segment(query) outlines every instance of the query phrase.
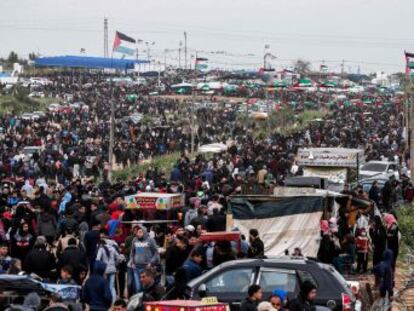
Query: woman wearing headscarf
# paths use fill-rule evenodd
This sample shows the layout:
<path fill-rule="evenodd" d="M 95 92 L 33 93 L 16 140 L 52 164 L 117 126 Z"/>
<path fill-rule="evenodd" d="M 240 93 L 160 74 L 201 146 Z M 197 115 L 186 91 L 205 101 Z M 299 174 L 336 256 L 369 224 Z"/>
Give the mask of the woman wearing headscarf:
<path fill-rule="evenodd" d="M 396 261 L 398 256 L 399 250 L 399 230 L 396 219 L 395 219 L 394 215 L 390 214 L 384 214 L 384 220 L 386 228 L 387 245 L 387 249 L 391 250 L 393 253 L 393 261 L 392 265 L 394 271 L 395 269 Z"/>
<path fill-rule="evenodd" d="M 382 259 L 386 246 L 386 242 L 387 236 L 385 228 L 382 222 L 381 216 L 375 215 L 371 224 L 371 226 L 369 230 L 369 234 L 372 242 L 373 252 L 373 267 L 375 267 Z"/>

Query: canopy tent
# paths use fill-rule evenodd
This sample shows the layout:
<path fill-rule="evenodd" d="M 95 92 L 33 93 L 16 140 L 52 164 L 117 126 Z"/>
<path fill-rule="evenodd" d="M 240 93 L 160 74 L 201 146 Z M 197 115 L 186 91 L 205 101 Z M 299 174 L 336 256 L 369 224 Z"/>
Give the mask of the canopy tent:
<path fill-rule="evenodd" d="M 296 88 L 298 87 L 302 88 L 303 87 L 310 87 L 314 86 L 314 82 L 313 84 L 312 80 L 308 79 L 301 79 L 292 86 Z"/>
<path fill-rule="evenodd" d="M 78 68 L 101 69 L 114 69 L 123 70 L 134 69 L 136 64 L 141 64 L 150 63 L 147 61 L 125 59 L 105 58 L 101 57 L 69 56 L 57 56 L 55 57 L 48 57 L 36 58 L 34 62 L 36 67 L 67 67 Z"/>
<path fill-rule="evenodd" d="M 126 97 L 127 101 L 132 102 L 136 101 L 138 99 L 138 95 L 136 94 L 128 94 Z"/>
<path fill-rule="evenodd" d="M 273 83 L 273 87 L 278 88 L 284 88 L 288 86 L 288 83 L 284 80 L 275 80 Z"/>
<path fill-rule="evenodd" d="M 189 83 L 182 82 L 182 83 L 171 85 L 171 89 L 177 94 L 190 94 L 193 88 L 193 85 Z"/>
<path fill-rule="evenodd" d="M 213 143 L 211 144 L 203 145 L 199 147 L 198 152 L 201 153 L 219 153 L 224 152 L 228 149 L 227 145 L 220 143 Z"/>
<path fill-rule="evenodd" d="M 239 88 L 239 86 L 234 84 L 228 84 L 226 85 L 225 85 L 223 89 L 226 94 L 229 94 L 237 92 Z"/>
<path fill-rule="evenodd" d="M 329 88 L 334 88 L 338 86 L 337 82 L 335 81 L 326 81 L 322 83 L 321 83 L 320 87 Z"/>
<path fill-rule="evenodd" d="M 192 84 L 183 82 L 182 83 L 171 85 L 172 90 L 173 89 L 186 88 L 191 88 L 193 87 Z"/>

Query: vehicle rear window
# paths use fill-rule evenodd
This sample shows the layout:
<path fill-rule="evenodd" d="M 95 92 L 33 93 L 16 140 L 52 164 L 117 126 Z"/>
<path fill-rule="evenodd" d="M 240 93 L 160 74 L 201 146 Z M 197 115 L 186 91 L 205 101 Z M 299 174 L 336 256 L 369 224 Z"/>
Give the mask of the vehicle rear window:
<path fill-rule="evenodd" d="M 214 276 L 206 282 L 206 286 L 209 293 L 239 293 L 237 292 L 247 293 L 249 286 L 251 282 L 252 272 L 252 268 L 241 268 L 239 269 L 234 269 L 225 271 L 219 274 Z"/>
<path fill-rule="evenodd" d="M 316 280 L 312 275 L 312 274 L 306 271 L 302 271 L 298 270 L 297 273 L 301 284 L 302 284 L 306 281 L 310 281 L 311 282 L 315 285 L 318 286 L 318 284 Z"/>
<path fill-rule="evenodd" d="M 382 172 L 386 170 L 387 164 L 377 163 L 368 163 L 363 166 L 362 166 L 361 170 L 363 171 L 367 171 Z"/>
<path fill-rule="evenodd" d="M 276 289 L 281 289 L 291 293 L 295 291 L 297 280 L 296 275 L 293 273 L 282 271 L 276 271 L 266 270 L 261 272 L 259 282 L 259 284 L 263 291 L 267 293 L 272 292 Z"/>

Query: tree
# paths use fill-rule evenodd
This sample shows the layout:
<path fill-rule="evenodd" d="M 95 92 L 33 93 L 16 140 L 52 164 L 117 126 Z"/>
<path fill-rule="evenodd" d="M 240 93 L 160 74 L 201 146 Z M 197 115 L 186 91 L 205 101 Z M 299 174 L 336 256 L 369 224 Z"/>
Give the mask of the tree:
<path fill-rule="evenodd" d="M 18 57 L 17 53 L 16 53 L 13 51 L 11 51 L 9 55 L 7 60 L 10 64 L 18 62 Z"/>
<path fill-rule="evenodd" d="M 29 60 L 34 61 L 37 57 L 36 53 L 32 52 L 33 53 L 29 53 Z"/>
<path fill-rule="evenodd" d="M 294 67 L 295 71 L 299 73 L 301 76 L 305 76 L 310 73 L 310 62 L 303 60 L 299 59 L 295 62 Z"/>

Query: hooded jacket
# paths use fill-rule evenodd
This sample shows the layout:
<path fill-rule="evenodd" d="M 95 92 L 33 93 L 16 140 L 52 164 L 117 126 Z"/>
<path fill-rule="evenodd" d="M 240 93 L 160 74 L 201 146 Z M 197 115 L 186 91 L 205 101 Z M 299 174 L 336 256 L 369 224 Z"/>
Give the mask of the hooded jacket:
<path fill-rule="evenodd" d="M 387 249 L 384 253 L 384 259 L 378 265 L 374 267 L 373 271 L 376 276 L 380 279 L 380 283 L 379 287 L 381 296 L 385 298 L 387 291 L 392 297 L 394 284 L 393 268 L 392 268 L 394 257 L 392 250 Z"/>
<path fill-rule="evenodd" d="M 147 232 L 145 227 L 143 227 L 144 235 L 142 239 L 135 237 L 132 242 L 131 249 L 130 257 L 134 266 L 138 268 L 144 268 L 149 264 L 154 265 L 158 265 L 160 262 L 160 258 L 157 246 L 154 240 L 148 236 Z"/>
<path fill-rule="evenodd" d="M 183 268 L 185 269 L 188 281 L 192 280 L 192 279 L 196 278 L 202 274 L 202 269 L 200 265 L 190 258 L 191 259 L 187 259 L 183 264 Z"/>
<path fill-rule="evenodd" d="M 106 264 L 106 268 L 105 273 L 108 274 L 112 274 L 116 273 L 117 269 L 117 264 L 121 261 L 121 257 L 117 250 L 114 246 L 106 244 L 103 244 L 99 246 L 97 254 L 96 259 L 97 260 L 104 262 Z"/>
<path fill-rule="evenodd" d="M 82 298 L 83 302 L 89 305 L 91 311 L 106 311 L 110 308 L 112 301 L 112 297 L 108 281 L 104 277 L 106 267 L 105 263 L 96 260 L 93 271 L 89 278 L 86 281 L 82 291 Z"/>
<path fill-rule="evenodd" d="M 191 209 L 188 209 L 185 215 L 184 221 L 184 225 L 185 227 L 191 224 L 192 220 L 198 216 L 198 210 L 194 208 L 189 208 Z"/>
<path fill-rule="evenodd" d="M 46 212 L 42 212 L 44 213 L 39 214 L 37 220 L 37 235 L 42 235 L 42 236 L 54 238 L 56 236 L 57 222 L 55 217 Z"/>
<path fill-rule="evenodd" d="M 313 302 L 308 300 L 307 297 L 310 292 L 314 289 L 316 289 L 316 287 L 313 283 L 309 281 L 305 281 L 301 286 L 300 294 L 299 294 L 297 298 L 292 300 L 289 304 L 289 311 L 316 311 L 316 308 Z"/>

